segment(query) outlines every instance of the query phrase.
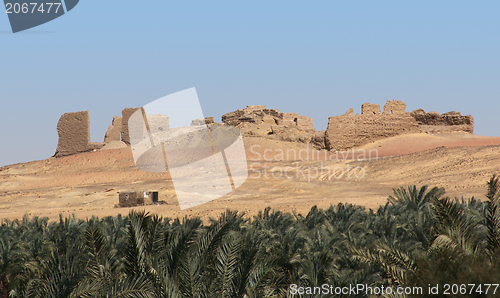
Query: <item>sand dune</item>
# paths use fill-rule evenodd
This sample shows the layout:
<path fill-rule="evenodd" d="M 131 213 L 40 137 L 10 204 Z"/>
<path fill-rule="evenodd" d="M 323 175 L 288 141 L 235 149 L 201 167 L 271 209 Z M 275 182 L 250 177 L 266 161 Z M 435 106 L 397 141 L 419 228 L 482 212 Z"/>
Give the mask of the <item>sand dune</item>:
<path fill-rule="evenodd" d="M 465 133 L 454 133 L 445 135 L 416 134 L 399 136 L 375 142 L 352 151 L 335 153 L 315 150 L 306 145 L 259 138 L 248 138 L 244 140 L 251 170 L 248 180 L 235 191 L 219 199 L 190 209 L 180 211 L 169 174 L 141 172 L 135 168 L 129 148 L 106 150 L 7 166 L 0 168 L 0 219 L 21 218 L 24 214 L 45 216 L 55 219 L 61 214 L 66 215 L 74 214 L 81 218 L 129 213 L 130 208 L 114 208 L 118 201 L 117 192 L 127 190 L 160 190 L 160 200 L 167 201 L 166 205 L 137 207 L 168 217 L 191 215 L 203 217 L 214 216 L 227 208 L 243 211 L 253 215 L 268 206 L 285 211 L 307 212 L 313 204 L 324 208 L 342 201 L 374 208 L 384 203 L 394 187 L 414 184 L 418 185 L 445 186 L 449 196 L 475 196 L 481 199 L 485 192 L 485 182 L 492 173 L 500 173 L 500 138 L 477 136 Z M 366 156 L 368 151 L 377 153 L 378 158 L 374 155 Z M 345 174 L 340 176 L 342 168 Z"/>

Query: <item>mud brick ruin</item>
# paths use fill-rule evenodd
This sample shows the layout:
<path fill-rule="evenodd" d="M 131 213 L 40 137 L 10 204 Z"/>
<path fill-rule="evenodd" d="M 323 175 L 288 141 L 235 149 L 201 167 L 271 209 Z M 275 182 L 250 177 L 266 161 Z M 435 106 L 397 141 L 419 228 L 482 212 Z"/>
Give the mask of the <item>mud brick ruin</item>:
<path fill-rule="evenodd" d="M 222 116 L 222 120 L 223 124 L 235 126 L 239 128 L 243 136 L 250 137 L 261 137 L 293 142 L 310 143 L 315 147 L 319 149 L 324 148 L 324 131 L 315 131 L 313 124 L 313 119 L 306 116 L 299 115 L 298 113 L 282 113 L 277 109 L 268 109 L 261 104 L 256 106 L 248 106 L 244 109 L 240 109 L 236 111 L 228 113 Z"/>
<path fill-rule="evenodd" d="M 59 135 L 58 145 L 54 156 L 59 157 L 71 155 L 95 150 L 103 148 L 106 144 L 123 141 L 124 135 L 128 140 L 128 127 L 122 124 L 124 118 L 126 123 L 131 114 L 129 111 L 131 110 L 135 111 L 137 109 L 125 109 L 123 112 L 123 117 L 115 116 L 112 121 L 105 135 L 103 143 L 90 142 L 90 126 L 89 111 L 85 111 L 66 113 L 61 116 L 57 125 L 58 137 Z"/>
<path fill-rule="evenodd" d="M 419 133 L 420 131 L 417 121 L 409 114 L 405 112 L 406 104 L 401 101 L 387 101 L 382 115 L 379 105 L 366 103 L 362 105 L 362 115 L 355 115 L 351 112 L 340 116 L 330 117 L 325 135 L 325 144 L 327 149 L 332 150 L 345 150 L 354 147 L 358 147 L 377 140 L 398 135 L 405 133 Z"/>
<path fill-rule="evenodd" d="M 425 112 L 422 108 L 406 113 L 406 105 L 403 101 L 388 100 L 381 111 L 380 105 L 376 104 L 364 103 L 361 107 L 361 115 L 354 115 L 353 109 L 348 110 L 344 115 L 330 117 L 326 131 L 315 131 L 313 124 L 313 119 L 296 113 L 283 113 L 276 109 L 269 109 L 263 105 L 251 106 L 228 113 L 222 116 L 222 123 L 216 123 L 212 116 L 194 121 L 192 125 L 200 125 L 204 123 L 208 125 L 230 125 L 238 127 L 244 137 L 260 137 L 291 142 L 309 143 L 317 149 L 344 150 L 364 145 L 385 138 L 408 133 L 425 133 L 474 132 L 474 119 L 471 115 L 464 116 L 454 111 L 442 114 L 435 112 Z M 90 124 L 88 111 L 69 113 L 62 115 L 58 123 L 57 128 L 59 139 L 55 157 L 61 157 L 91 151 L 125 147 L 130 145 L 128 122 L 131 115 L 140 108 L 125 108 L 122 112 L 122 117 L 114 116 L 102 143 L 96 143 L 90 142 Z M 152 133 L 170 129 L 168 116 L 162 115 L 148 115 L 148 124 Z"/>
<path fill-rule="evenodd" d="M 105 144 L 99 143 L 94 143 L 90 142 L 90 126 L 89 111 L 79 111 L 81 112 L 66 113 L 61 116 L 57 125 L 57 129 L 59 138 L 57 148 L 54 156 L 57 157 L 65 156 L 90 151 L 101 148 Z"/>
<path fill-rule="evenodd" d="M 112 122 L 108 128 L 104 138 L 104 143 L 108 143 L 114 141 L 121 141 L 122 121 L 122 117 L 116 116 L 114 116 Z"/>
<path fill-rule="evenodd" d="M 122 121 L 121 130 L 121 139 L 125 144 L 130 145 L 130 138 L 129 134 L 128 121 L 129 119 L 135 111 L 139 109 L 140 108 L 125 108 L 122 112 L 122 118 L 121 123 Z"/>
<path fill-rule="evenodd" d="M 410 115 L 414 117 L 418 124 L 422 132 L 433 133 L 461 131 L 474 133 L 474 119 L 472 115 L 463 116 L 458 112 L 454 112 L 454 111 L 442 114 L 435 112 L 430 112 L 426 113 L 423 109 L 418 109 L 411 112 Z"/>
<path fill-rule="evenodd" d="M 236 111 L 228 113 L 222 116 L 222 123 L 230 125 L 237 126 L 242 123 L 264 124 L 275 125 L 280 125 L 294 127 L 306 131 L 315 131 L 313 124 L 313 119 L 306 116 L 302 116 L 297 113 L 282 113 L 277 109 L 267 109 L 266 106 L 260 105 L 255 106 L 248 106 L 244 109 L 240 109 Z"/>
<path fill-rule="evenodd" d="M 474 133 L 473 118 L 471 115 L 463 116 L 457 112 L 451 112 L 441 115 L 436 112 L 431 112 L 427 113 L 421 108 L 410 113 L 406 111 L 406 103 L 394 100 L 388 100 L 384 106 L 384 110 L 382 114 L 378 104 L 363 103 L 362 107 L 362 111 L 361 115 L 354 115 L 352 108 L 345 114 L 340 116 L 330 117 L 325 135 L 325 147 L 329 150 L 345 150 L 350 148 L 357 147 L 382 139 L 402 134 L 426 132 L 427 133 L 439 133 L 456 131 L 460 131 Z"/>

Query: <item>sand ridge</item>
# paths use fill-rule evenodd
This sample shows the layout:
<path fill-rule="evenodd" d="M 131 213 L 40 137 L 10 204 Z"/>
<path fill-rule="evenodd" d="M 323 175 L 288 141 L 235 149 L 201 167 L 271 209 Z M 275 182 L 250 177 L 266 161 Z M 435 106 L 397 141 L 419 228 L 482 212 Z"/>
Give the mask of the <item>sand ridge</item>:
<path fill-rule="evenodd" d="M 206 219 L 210 216 L 216 216 L 227 208 L 243 211 L 252 215 L 268 206 L 283 211 L 305 213 L 314 205 L 322 207 L 345 202 L 375 208 L 384 203 L 394 187 L 414 184 L 446 187 L 447 195 L 483 198 L 486 181 L 491 174 L 500 172 L 500 138 L 478 136 L 466 133 L 452 133 L 439 135 L 421 134 L 402 135 L 378 141 L 350 151 L 336 153 L 316 150 L 306 144 L 285 142 L 255 137 L 244 138 L 250 172 L 247 181 L 235 191 L 211 202 L 180 211 L 169 173 L 149 173 L 136 170 L 129 147 L 98 151 L 7 166 L 0 168 L 0 219 L 15 219 L 27 214 L 31 216 L 47 216 L 52 219 L 73 214 L 80 218 L 86 218 L 95 215 L 100 217 L 128 213 L 131 208 L 114 208 L 118 201 L 118 192 L 128 190 L 158 190 L 165 205 L 143 206 L 137 207 L 165 217 L 199 216 Z M 379 158 L 366 158 L 368 150 L 376 150 Z M 281 154 L 286 151 L 303 153 L 299 158 Z M 359 167 L 365 171 L 364 176 L 360 178 Z M 346 169 L 344 175 L 340 178 L 340 169 Z M 365 158 L 359 158 L 364 151 Z"/>

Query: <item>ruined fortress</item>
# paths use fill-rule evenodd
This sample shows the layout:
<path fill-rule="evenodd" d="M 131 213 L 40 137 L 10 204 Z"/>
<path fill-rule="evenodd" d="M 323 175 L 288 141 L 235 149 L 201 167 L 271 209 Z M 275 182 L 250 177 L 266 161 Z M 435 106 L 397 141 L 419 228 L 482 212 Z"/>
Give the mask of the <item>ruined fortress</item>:
<path fill-rule="evenodd" d="M 329 150 L 343 150 L 364 145 L 381 139 L 409 133 L 442 133 L 456 131 L 461 131 L 471 133 L 474 131 L 474 124 L 473 117 L 469 115 L 463 116 L 457 112 L 450 112 L 442 115 L 437 112 L 432 112 L 426 113 L 422 108 L 411 112 L 406 112 L 406 103 L 395 100 L 387 100 L 382 114 L 379 104 L 363 103 L 361 115 L 354 115 L 352 108 L 341 116 L 329 117 L 328 126 L 325 133 L 325 147 Z"/>
<path fill-rule="evenodd" d="M 89 111 L 85 111 L 66 113 L 61 116 L 57 125 L 58 137 L 59 135 L 58 145 L 54 157 L 61 157 L 101 149 L 108 147 L 114 148 L 121 147 L 125 147 L 130 144 L 128 125 L 128 119 L 138 108 L 127 108 L 122 111 L 122 117 L 116 116 L 113 119 L 105 135 L 103 143 L 98 143 L 90 142 L 90 124 Z"/>
<path fill-rule="evenodd" d="M 250 106 L 223 115 L 221 124 L 216 123 L 212 117 L 193 121 L 192 125 L 198 125 L 204 122 L 209 125 L 229 125 L 238 127 L 244 137 L 260 137 L 292 142 L 308 143 L 317 149 L 338 150 L 346 150 L 354 147 L 358 147 L 381 139 L 403 134 L 414 133 L 438 133 L 461 132 L 474 133 L 474 117 L 469 115 L 464 116 L 454 111 L 442 114 L 435 112 L 425 112 L 422 108 L 406 113 L 406 105 L 403 101 L 388 100 L 384 106 L 383 112 L 378 104 L 364 103 L 361 107 L 361 115 L 355 115 L 352 108 L 343 115 L 330 117 L 325 131 L 315 131 L 312 118 L 294 113 L 283 113 L 276 109 L 269 109 L 262 105 Z M 97 150 L 111 149 L 130 146 L 128 123 L 130 117 L 138 108 L 127 108 L 122 111 L 122 116 L 115 116 L 105 135 L 103 143 L 96 143 L 90 142 L 90 124 L 88 111 L 83 111 L 63 114 L 58 122 L 57 127 L 59 138 L 58 145 L 54 156 L 59 157 Z M 158 123 L 149 124 L 162 129 L 169 129 L 168 116 L 158 117 Z"/>

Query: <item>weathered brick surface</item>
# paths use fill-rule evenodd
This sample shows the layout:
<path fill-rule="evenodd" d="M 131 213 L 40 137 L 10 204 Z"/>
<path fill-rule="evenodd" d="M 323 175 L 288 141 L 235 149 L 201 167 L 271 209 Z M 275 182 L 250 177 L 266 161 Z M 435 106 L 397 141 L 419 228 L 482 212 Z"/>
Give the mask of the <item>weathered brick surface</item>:
<path fill-rule="evenodd" d="M 307 131 L 315 131 L 313 124 L 313 119 L 306 116 L 300 116 L 300 114 L 297 118 L 296 124 L 298 128 Z"/>
<path fill-rule="evenodd" d="M 406 105 L 407 104 L 402 101 L 400 101 L 393 99 L 392 101 L 388 100 L 384 106 L 384 110 L 383 114 L 385 115 L 394 114 L 405 114 Z"/>
<path fill-rule="evenodd" d="M 128 121 L 130 117 L 136 110 L 141 109 L 139 108 L 126 108 L 122 110 L 122 121 L 121 136 L 121 140 L 128 145 L 130 145 L 130 137 L 129 132 Z"/>
<path fill-rule="evenodd" d="M 228 113 L 222 116 L 222 122 L 226 124 L 235 126 L 245 122 L 260 124 L 264 123 L 269 124 L 283 125 L 293 127 L 291 126 L 307 131 L 314 131 L 313 119 L 306 116 L 302 116 L 297 113 L 282 113 L 277 109 L 268 109 L 262 105 L 257 106 L 248 106 L 244 109 L 240 109 L 236 111 Z"/>
<path fill-rule="evenodd" d="M 426 113 L 422 108 L 409 113 L 405 112 L 406 103 L 395 100 L 388 100 L 384 106 L 384 111 L 381 115 L 379 105 L 375 104 L 366 103 L 362 105 L 362 115 L 353 115 L 353 109 L 351 109 L 341 116 L 330 117 L 325 135 L 325 144 L 327 149 L 332 150 L 345 150 L 354 147 L 362 146 L 380 139 L 407 133 L 430 132 L 434 133 L 439 132 L 464 131 L 473 133 L 473 128 L 474 120 L 472 116 L 463 116 L 457 112 L 449 112 L 442 115 L 436 112 L 432 112 Z"/>
<path fill-rule="evenodd" d="M 459 113 L 454 111 L 443 114 L 436 112 L 426 112 L 421 108 L 410 113 L 405 112 L 406 105 L 403 101 L 387 100 L 382 114 L 378 104 L 365 103 L 361 106 L 362 111 L 361 115 L 354 115 L 353 109 L 349 109 L 344 115 L 329 118 L 328 126 L 326 131 L 315 131 L 312 118 L 294 113 L 282 113 L 276 109 L 267 109 L 264 105 L 251 106 L 228 113 L 222 116 L 222 124 L 217 124 L 212 117 L 195 120 L 195 123 L 211 125 L 231 125 L 236 126 L 240 129 L 243 136 L 262 137 L 293 142 L 311 143 L 317 149 L 343 150 L 363 145 L 377 140 L 402 134 L 423 132 L 434 133 L 461 131 L 473 133 L 474 129 L 474 118 L 470 115 L 463 116 Z M 101 148 L 103 143 L 90 143 L 90 124 L 88 111 L 62 114 L 57 127 L 59 136 L 59 141 L 55 156 L 64 156 Z M 126 145 L 130 145 L 130 134 L 139 134 L 143 132 L 130 132 L 128 126 L 131 115 L 142 108 L 127 108 L 122 111 L 122 117 L 115 116 L 105 135 L 104 143 L 123 141 Z M 160 135 L 170 130 L 168 116 L 162 115 L 148 115 L 148 126 L 152 135 Z"/>
<path fill-rule="evenodd" d="M 282 113 L 281 116 L 283 123 L 283 125 L 287 125 L 292 126 L 297 125 L 297 119 L 299 116 L 299 114 L 297 113 Z"/>
<path fill-rule="evenodd" d="M 473 116 L 469 115 L 462 116 L 461 113 L 453 111 L 447 113 L 441 114 L 437 112 L 430 112 L 426 113 L 423 109 L 418 109 L 411 112 L 410 115 L 415 118 L 420 127 L 422 131 L 436 133 L 443 132 L 458 131 L 462 131 L 472 133 L 474 132 L 474 120 Z"/>
<path fill-rule="evenodd" d="M 364 103 L 361 107 L 362 111 L 362 115 L 379 115 L 381 114 L 380 105 L 376 104 Z"/>
<path fill-rule="evenodd" d="M 108 128 L 104 138 L 104 144 L 108 143 L 112 141 L 120 141 L 121 139 L 122 119 L 122 117 L 116 116 L 114 116 L 112 122 Z"/>
<path fill-rule="evenodd" d="M 414 118 L 407 114 L 377 115 L 346 115 L 331 117 L 329 119 L 328 125 L 325 136 L 326 148 L 330 150 L 345 150 L 354 147 L 358 147 L 372 142 L 381 139 L 407 133 L 416 133 L 420 132 L 418 125 Z"/>
<path fill-rule="evenodd" d="M 222 116 L 222 121 L 224 124 L 236 126 L 241 130 L 243 136 L 257 136 L 276 139 L 293 142 L 313 143 L 316 148 L 324 149 L 324 142 L 322 137 L 317 137 L 313 124 L 313 119 L 306 116 L 299 115 L 298 113 L 282 113 L 277 109 L 268 109 L 264 106 L 248 106 L 247 108 L 228 113 Z"/>
<path fill-rule="evenodd" d="M 79 112 L 65 113 L 60 118 L 57 125 L 58 137 L 59 135 L 58 145 L 54 156 L 59 157 L 71 155 L 79 153 L 86 152 L 101 148 L 105 144 L 99 143 L 94 143 L 90 142 L 90 128 L 89 111 L 81 111 Z"/>

